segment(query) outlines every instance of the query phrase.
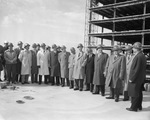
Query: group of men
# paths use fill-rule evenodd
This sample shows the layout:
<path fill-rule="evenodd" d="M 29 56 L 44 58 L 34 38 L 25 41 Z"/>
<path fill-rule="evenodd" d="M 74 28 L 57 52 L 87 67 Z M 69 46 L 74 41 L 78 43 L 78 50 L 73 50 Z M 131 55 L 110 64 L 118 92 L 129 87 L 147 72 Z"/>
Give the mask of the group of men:
<path fill-rule="evenodd" d="M 4 69 L 5 73 L 5 77 L 10 84 L 10 82 L 14 83 L 20 82 L 23 84 L 29 83 L 28 79 L 31 74 L 31 82 L 41 84 L 42 82 L 42 76 L 44 76 L 44 83 L 47 84 L 51 83 L 51 85 L 61 85 L 62 87 L 66 85 L 71 89 L 82 91 L 90 91 L 94 94 L 99 94 L 100 92 L 102 96 L 105 96 L 105 86 L 110 87 L 110 96 L 105 99 L 115 99 L 115 103 L 119 101 L 120 92 L 123 90 L 124 97 L 123 101 L 129 100 L 129 95 L 131 98 L 131 107 L 126 110 L 133 111 L 142 110 L 142 102 L 143 98 L 142 89 L 142 85 L 144 82 L 146 74 L 146 60 L 145 56 L 142 51 L 142 47 L 141 43 L 137 42 L 132 45 L 134 46 L 127 45 L 124 50 L 119 46 L 114 46 L 112 50 L 111 49 L 112 53 L 109 57 L 108 54 L 103 52 L 104 46 L 99 44 L 96 49 L 96 54 L 94 54 L 91 48 L 87 48 L 86 52 L 83 52 L 83 45 L 78 43 L 77 49 L 78 47 L 77 53 L 74 47 L 71 48 L 69 53 L 66 51 L 66 47 L 64 45 L 60 48 L 54 44 L 52 46 L 52 51 L 50 46 L 46 46 L 44 42 L 41 45 L 33 43 L 31 51 L 30 49 L 30 45 L 26 43 L 23 49 L 23 45 L 22 41 L 18 42 L 18 48 L 13 49 L 13 43 L 5 43 L 6 45 L 4 47 L 0 46 L 0 72 Z M 125 54 L 121 54 L 123 50 Z"/>

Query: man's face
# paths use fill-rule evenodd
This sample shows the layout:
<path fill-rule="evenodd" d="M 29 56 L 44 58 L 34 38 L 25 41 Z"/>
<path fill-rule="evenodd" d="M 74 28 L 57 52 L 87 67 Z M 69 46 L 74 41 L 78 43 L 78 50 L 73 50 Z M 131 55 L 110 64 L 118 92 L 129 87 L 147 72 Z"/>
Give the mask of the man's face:
<path fill-rule="evenodd" d="M 78 50 L 81 51 L 82 51 L 82 47 L 78 47 Z"/>
<path fill-rule="evenodd" d="M 25 49 L 28 50 L 29 50 L 29 46 L 26 46 Z"/>
<path fill-rule="evenodd" d="M 21 48 L 22 48 L 23 44 L 21 44 L 17 45 Z"/>
<path fill-rule="evenodd" d="M 128 51 L 125 52 L 130 55 L 132 52 L 132 50 L 128 50 Z"/>
<path fill-rule="evenodd" d="M 100 47 L 98 50 L 98 53 L 102 53 L 102 49 Z"/>

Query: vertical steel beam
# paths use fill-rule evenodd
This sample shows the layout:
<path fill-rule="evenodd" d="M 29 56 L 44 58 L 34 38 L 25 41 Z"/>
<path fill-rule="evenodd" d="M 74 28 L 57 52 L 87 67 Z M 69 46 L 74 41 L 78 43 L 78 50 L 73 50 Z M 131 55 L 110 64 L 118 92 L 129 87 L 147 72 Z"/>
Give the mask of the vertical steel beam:
<path fill-rule="evenodd" d="M 146 13 L 146 2 L 144 2 L 143 14 L 145 15 Z M 145 18 L 143 18 L 143 24 L 142 29 L 145 30 Z M 144 45 L 144 32 L 142 35 L 142 45 Z"/>

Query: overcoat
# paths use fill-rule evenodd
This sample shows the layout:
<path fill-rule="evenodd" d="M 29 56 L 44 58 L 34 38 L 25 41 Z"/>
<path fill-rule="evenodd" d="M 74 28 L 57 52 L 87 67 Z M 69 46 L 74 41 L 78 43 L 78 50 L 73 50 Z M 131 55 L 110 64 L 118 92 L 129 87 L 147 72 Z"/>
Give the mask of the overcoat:
<path fill-rule="evenodd" d="M 133 58 L 133 54 L 130 55 L 131 56 L 129 60 L 128 57 L 129 55 L 126 55 L 126 72 L 124 82 L 124 91 L 127 91 L 128 89 L 129 75 L 132 62 Z"/>
<path fill-rule="evenodd" d="M 74 69 L 73 76 L 74 79 L 84 79 L 85 77 L 85 67 L 87 56 L 88 55 L 83 52 L 80 52 L 76 54 L 75 61 Z"/>
<path fill-rule="evenodd" d="M 51 72 L 51 76 L 60 76 L 60 65 L 58 60 L 58 56 L 59 52 L 57 51 L 58 52 L 51 51 L 50 54 L 50 62 Z"/>
<path fill-rule="evenodd" d="M 86 77 L 85 84 L 87 84 L 93 83 L 94 67 L 94 59 L 95 55 L 93 53 L 91 56 L 87 55 L 87 61 L 85 67 L 85 74 L 86 76 L 85 79 Z"/>
<path fill-rule="evenodd" d="M 60 52 L 59 55 L 58 60 L 60 64 L 60 66 L 61 78 L 69 78 L 69 73 L 68 62 L 70 53 L 68 52 Z"/>
<path fill-rule="evenodd" d="M 75 58 L 75 54 L 71 54 L 69 57 L 68 65 L 69 71 L 69 80 L 74 80 L 73 75 L 74 66 Z"/>
<path fill-rule="evenodd" d="M 145 55 L 141 52 L 138 53 L 134 56 L 130 70 L 129 76 L 129 80 L 133 81 L 131 82 L 129 82 L 128 88 L 128 92 L 129 96 L 134 97 L 138 97 L 141 89 L 142 85 L 144 82 L 146 75 L 146 60 Z"/>
<path fill-rule="evenodd" d="M 21 65 L 21 75 L 24 75 L 31 74 L 31 69 L 32 61 L 31 63 L 32 59 L 31 51 L 27 50 L 29 51 L 25 50 L 22 50 L 19 55 L 19 60 L 20 60 L 22 64 Z"/>
<path fill-rule="evenodd" d="M 4 56 L 4 51 L 3 46 L 0 45 L 0 71 L 4 70 L 3 69 L 2 62 L 3 64 Z"/>
<path fill-rule="evenodd" d="M 104 53 L 102 53 L 98 58 L 98 54 L 96 54 L 94 63 L 95 67 L 94 72 L 93 84 L 96 85 L 105 85 L 105 79 L 104 74 L 106 63 L 108 58 L 108 54 Z"/>
<path fill-rule="evenodd" d="M 40 66 L 39 69 L 38 73 L 39 71 L 39 75 L 49 75 L 50 60 L 50 59 L 49 55 L 50 57 L 50 53 L 45 51 L 45 50 L 42 49 L 38 51 L 37 56 L 37 66 Z"/>
<path fill-rule="evenodd" d="M 19 59 L 19 55 L 22 50 L 25 50 L 22 48 L 23 49 L 17 48 L 14 49 L 17 55 L 17 59 L 16 70 L 17 74 L 20 74 L 21 72 L 21 61 Z"/>
<path fill-rule="evenodd" d="M 31 74 L 38 74 L 37 60 L 37 51 L 35 50 L 31 50 L 32 60 Z"/>
<path fill-rule="evenodd" d="M 124 55 L 120 55 L 120 53 L 116 59 L 115 60 L 115 56 L 113 55 L 110 56 L 107 61 L 105 69 L 106 81 L 106 86 L 108 86 L 113 85 L 110 87 L 115 88 L 120 88 L 122 85 L 122 80 L 124 80 L 126 69 L 126 59 Z M 112 81 L 112 85 L 111 83 Z"/>

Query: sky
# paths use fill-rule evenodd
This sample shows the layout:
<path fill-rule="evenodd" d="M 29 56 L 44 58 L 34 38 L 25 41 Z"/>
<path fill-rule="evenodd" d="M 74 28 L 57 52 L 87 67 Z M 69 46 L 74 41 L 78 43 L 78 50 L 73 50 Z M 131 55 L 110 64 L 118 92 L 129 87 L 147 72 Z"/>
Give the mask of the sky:
<path fill-rule="evenodd" d="M 60 45 L 64 45 L 68 48 L 72 47 L 73 46 L 75 47 L 80 43 L 84 44 L 84 39 L 85 17 L 85 12 L 86 0 L 0 0 L 0 44 L 3 45 L 4 41 L 12 42 L 16 47 L 18 41 L 22 41 L 23 43 L 27 43 L 31 44 L 36 43 L 43 43 L 43 42 L 50 46 L 55 43 L 55 44 Z"/>

